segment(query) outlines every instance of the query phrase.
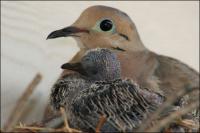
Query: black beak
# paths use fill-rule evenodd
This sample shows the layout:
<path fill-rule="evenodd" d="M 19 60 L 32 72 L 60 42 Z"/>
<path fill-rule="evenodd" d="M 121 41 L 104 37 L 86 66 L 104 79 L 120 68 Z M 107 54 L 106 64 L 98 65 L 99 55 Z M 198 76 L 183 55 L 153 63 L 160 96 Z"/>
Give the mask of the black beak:
<path fill-rule="evenodd" d="M 76 27 L 71 26 L 66 28 L 65 28 L 51 32 L 47 37 L 47 39 L 51 39 L 60 37 L 75 36 L 77 36 L 73 34 L 83 32 L 88 33 L 89 33 L 89 31 L 85 29 L 81 29 Z"/>
<path fill-rule="evenodd" d="M 86 71 L 84 69 L 81 64 L 82 63 L 66 63 L 61 66 L 62 69 L 66 69 L 70 70 L 75 71 L 83 75 L 87 75 Z"/>

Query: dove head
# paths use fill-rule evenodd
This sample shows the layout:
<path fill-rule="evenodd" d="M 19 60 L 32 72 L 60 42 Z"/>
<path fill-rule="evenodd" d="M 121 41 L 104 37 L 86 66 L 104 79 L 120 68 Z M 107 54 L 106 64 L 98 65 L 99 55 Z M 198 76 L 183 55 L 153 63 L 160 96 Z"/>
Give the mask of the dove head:
<path fill-rule="evenodd" d="M 145 49 L 141 41 L 138 33 L 134 24 L 127 14 L 117 9 L 105 6 L 93 6 L 84 10 L 78 19 L 70 26 L 50 33 L 47 39 L 50 39 L 60 37 L 65 37 L 72 36 L 78 42 L 78 46 L 81 48 L 90 49 L 99 47 L 102 48 L 116 49 L 124 51 L 140 51 Z"/>
<path fill-rule="evenodd" d="M 121 73 L 120 62 L 118 61 L 116 56 L 111 50 L 103 48 L 95 48 L 97 49 L 92 49 L 86 52 L 86 53 L 83 57 L 80 62 L 74 63 L 69 63 L 63 64 L 61 68 L 76 71 L 92 80 L 98 81 L 111 80 L 118 79 L 121 77 Z"/>

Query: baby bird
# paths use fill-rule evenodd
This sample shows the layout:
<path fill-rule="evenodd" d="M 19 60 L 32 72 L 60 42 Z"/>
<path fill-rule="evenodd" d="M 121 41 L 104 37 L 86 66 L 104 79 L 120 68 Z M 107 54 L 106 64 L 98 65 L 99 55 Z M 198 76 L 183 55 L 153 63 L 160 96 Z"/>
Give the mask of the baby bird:
<path fill-rule="evenodd" d="M 66 113 L 71 127 L 79 129 L 83 131 L 94 131 L 98 123 L 99 119 L 102 115 L 106 116 L 107 120 L 101 128 L 100 131 L 132 131 L 138 127 L 143 119 L 145 119 L 148 113 L 156 109 L 156 104 L 162 103 L 162 98 L 155 94 L 153 96 L 157 97 L 153 100 L 148 100 L 142 95 L 146 95 L 148 97 L 146 93 L 142 92 L 140 88 L 136 84 L 129 80 L 121 80 L 121 71 L 120 64 L 116 56 L 111 50 L 98 48 L 87 51 L 79 63 L 67 63 L 62 65 L 62 68 L 72 70 L 78 72 L 77 74 L 73 74 L 65 76 L 59 80 L 54 86 L 51 93 L 51 105 L 56 109 L 62 106 L 66 109 Z M 145 91 L 149 94 L 151 92 Z"/>

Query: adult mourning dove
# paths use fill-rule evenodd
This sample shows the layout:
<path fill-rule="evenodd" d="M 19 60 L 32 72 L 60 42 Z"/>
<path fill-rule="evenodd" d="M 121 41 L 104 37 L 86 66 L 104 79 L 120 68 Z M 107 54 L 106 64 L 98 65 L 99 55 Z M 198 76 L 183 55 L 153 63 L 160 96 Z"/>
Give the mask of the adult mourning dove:
<path fill-rule="evenodd" d="M 199 88 L 199 73 L 187 65 L 178 60 L 165 56 L 157 54 L 151 51 L 144 46 L 140 38 L 135 25 L 132 21 L 127 14 L 117 9 L 105 6 L 92 6 L 83 11 L 79 18 L 70 26 L 53 32 L 46 39 L 51 39 L 61 37 L 73 37 L 78 43 L 80 50 L 74 57 L 70 62 L 74 62 L 79 61 L 87 49 L 97 48 L 98 47 L 112 49 L 116 53 L 119 60 L 120 60 L 122 71 L 122 78 L 129 78 L 137 82 L 142 88 L 146 88 L 151 89 L 151 91 L 159 93 L 167 97 L 175 93 L 181 89 L 192 88 Z M 195 101 L 199 97 L 198 93 L 194 93 L 190 98 L 194 98 Z M 183 100 L 179 100 L 177 104 L 183 104 L 179 102 Z"/>
<path fill-rule="evenodd" d="M 158 105 L 157 103 L 151 101 L 148 97 L 144 97 L 140 92 L 142 91 L 137 84 L 129 80 L 121 80 L 121 73 L 120 64 L 115 54 L 110 51 L 111 50 L 96 48 L 88 51 L 83 57 L 80 62 L 76 63 L 67 63 L 62 66 L 63 69 L 68 69 L 76 71 L 81 74 L 75 74 L 67 75 L 57 81 L 57 82 L 52 89 L 51 96 L 51 104 L 55 109 L 59 109 L 62 105 L 66 109 L 66 113 L 71 127 L 85 131 L 95 131 L 95 129 L 98 124 L 99 119 L 101 115 L 105 116 L 107 120 L 101 128 L 100 131 L 106 132 L 115 131 L 134 131 L 134 129 L 138 128 L 141 123 L 141 121 L 145 119 L 148 113 L 154 111 Z M 161 97 L 157 96 L 157 101 L 161 101 Z"/>

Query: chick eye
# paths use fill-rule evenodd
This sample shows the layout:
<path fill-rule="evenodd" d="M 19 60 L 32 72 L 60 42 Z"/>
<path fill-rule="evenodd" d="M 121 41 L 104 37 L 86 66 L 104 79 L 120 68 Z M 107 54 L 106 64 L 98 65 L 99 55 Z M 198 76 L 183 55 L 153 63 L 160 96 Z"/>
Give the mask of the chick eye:
<path fill-rule="evenodd" d="M 107 19 L 106 19 L 102 21 L 101 20 L 100 27 L 102 31 L 108 31 L 112 29 L 113 25 L 112 21 Z"/>
<path fill-rule="evenodd" d="M 109 19 L 102 19 L 100 20 L 99 20 L 93 28 L 93 30 L 100 32 L 105 32 L 114 33 L 115 31 L 115 26 L 113 21 Z"/>
<path fill-rule="evenodd" d="M 90 61 L 90 58 L 85 57 L 84 59 L 83 57 L 83 61 L 88 62 Z"/>

